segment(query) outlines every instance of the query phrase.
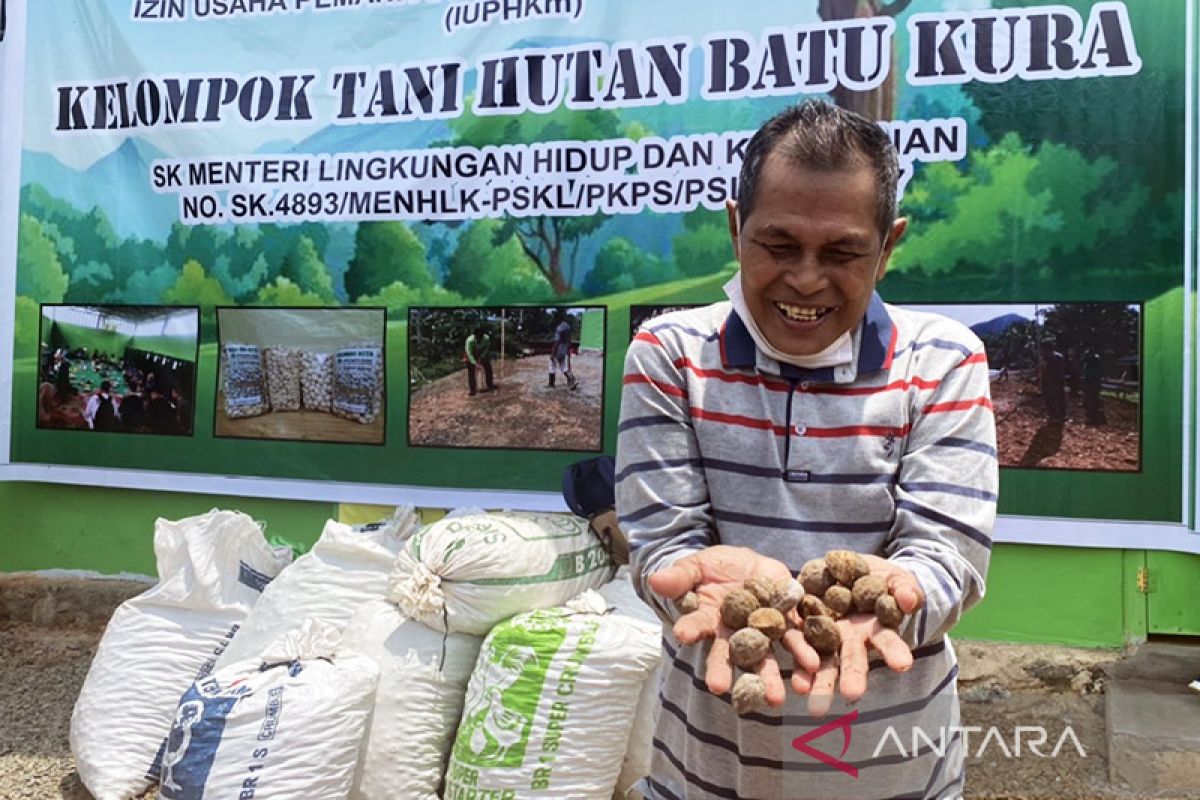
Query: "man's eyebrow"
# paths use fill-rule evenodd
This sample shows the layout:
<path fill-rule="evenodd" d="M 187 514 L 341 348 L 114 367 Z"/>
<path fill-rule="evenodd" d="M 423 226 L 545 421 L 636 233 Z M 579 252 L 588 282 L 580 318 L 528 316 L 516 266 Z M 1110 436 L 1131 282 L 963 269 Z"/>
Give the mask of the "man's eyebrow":
<path fill-rule="evenodd" d="M 865 235 L 848 234 L 839 238 L 825 243 L 825 247 L 837 247 L 841 246 L 854 248 L 863 247 L 869 247 L 872 242 L 870 237 Z"/>

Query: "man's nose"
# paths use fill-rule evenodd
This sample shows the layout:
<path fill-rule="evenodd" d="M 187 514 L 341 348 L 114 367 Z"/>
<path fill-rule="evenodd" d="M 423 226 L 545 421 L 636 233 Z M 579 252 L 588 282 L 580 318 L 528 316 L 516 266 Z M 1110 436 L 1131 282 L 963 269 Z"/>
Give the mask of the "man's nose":
<path fill-rule="evenodd" d="M 784 276 L 785 283 L 791 288 L 801 295 L 812 295 L 826 288 L 828 281 L 824 270 L 818 259 L 813 255 L 806 254 L 789 264 Z"/>

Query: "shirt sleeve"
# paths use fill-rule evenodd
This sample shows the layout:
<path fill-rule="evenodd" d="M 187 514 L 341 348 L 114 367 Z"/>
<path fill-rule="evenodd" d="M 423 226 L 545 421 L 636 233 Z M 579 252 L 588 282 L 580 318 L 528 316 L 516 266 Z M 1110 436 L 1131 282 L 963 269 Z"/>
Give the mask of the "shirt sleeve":
<path fill-rule="evenodd" d="M 709 496 L 698 445 L 689 414 L 688 390 L 686 381 L 665 346 L 652 332 L 640 331 L 626 355 L 616 461 L 616 506 L 620 524 L 630 543 L 632 583 L 638 595 L 668 624 L 678 616 L 671 601 L 654 595 L 647 583 L 648 576 L 685 556 L 700 551 L 716 542 Z"/>
<path fill-rule="evenodd" d="M 925 591 L 925 605 L 903 623 L 900 633 L 912 648 L 939 642 L 965 612 L 983 598 L 992 542 L 991 535 L 996 513 L 998 473 L 994 416 L 990 396 L 986 355 L 976 341 L 976 348 L 948 372 L 931 393 L 922 392 L 912 412 L 912 426 L 901 462 L 896 497 L 896 517 L 885 552 L 889 560 L 911 571 Z"/>
<path fill-rule="evenodd" d="M 476 339 L 472 336 L 467 339 L 465 345 L 465 352 L 469 363 L 473 365 L 476 364 Z"/>

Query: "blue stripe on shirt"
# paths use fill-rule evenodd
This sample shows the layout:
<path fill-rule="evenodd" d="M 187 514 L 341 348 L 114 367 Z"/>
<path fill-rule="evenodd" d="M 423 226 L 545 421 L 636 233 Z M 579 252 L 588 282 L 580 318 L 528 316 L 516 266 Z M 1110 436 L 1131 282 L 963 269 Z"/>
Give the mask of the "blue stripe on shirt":
<path fill-rule="evenodd" d="M 937 492 L 962 496 L 994 503 L 997 499 L 997 495 L 992 492 L 971 487 L 939 482 L 913 482 L 899 484 L 900 489 L 910 492 Z"/>
<path fill-rule="evenodd" d="M 677 459 L 656 459 L 628 464 L 615 478 L 615 482 L 620 482 L 630 475 L 650 471 L 654 471 L 684 466 L 698 468 L 703 466 L 703 458 L 679 458 Z"/>
<path fill-rule="evenodd" d="M 660 331 L 673 330 L 678 331 L 688 335 L 700 338 L 706 341 L 717 341 L 719 338 L 719 331 L 711 334 L 707 334 L 694 328 L 675 323 L 665 323 L 655 325 L 652 327 L 644 327 L 640 330 L 657 335 Z"/>
<path fill-rule="evenodd" d="M 996 449 L 984 443 L 973 440 L 954 437 L 946 437 L 933 443 L 933 446 L 941 447 L 965 449 L 981 453 L 996 458 L 997 454 Z"/>
<path fill-rule="evenodd" d="M 971 349 L 963 345 L 953 341 L 941 339 L 932 339 L 923 341 L 914 341 L 911 346 L 914 352 L 927 347 L 932 347 L 938 349 L 947 350 L 961 353 L 965 357 L 969 357 L 974 353 Z"/>
<path fill-rule="evenodd" d="M 647 472 L 680 467 L 692 467 L 757 477 L 776 479 L 781 478 L 781 468 L 748 464 L 722 459 L 698 458 L 654 459 L 629 464 L 614 478 L 615 482 L 619 482 L 632 475 Z M 859 474 L 816 473 L 810 472 L 804 483 L 823 485 L 880 485 L 891 484 L 896 479 L 892 473 L 875 474 L 871 473 Z"/>
<path fill-rule="evenodd" d="M 890 531 L 892 526 L 892 520 L 857 523 L 822 521 L 805 521 L 761 516 L 723 510 L 714 508 L 712 512 L 713 517 L 718 520 L 778 530 L 779 529 L 819 533 L 884 533 Z"/>
<path fill-rule="evenodd" d="M 991 550 L 992 544 L 990 537 L 970 526 L 945 514 L 934 510 L 912 501 L 900 499 L 895 504 L 897 509 L 907 510 L 924 518 L 941 524 L 965 535 L 987 549 Z"/>
<path fill-rule="evenodd" d="M 677 508 L 677 506 L 663 503 L 657 503 L 645 506 L 627 514 L 620 516 L 619 521 L 623 524 L 637 521 L 657 513 Z"/>
<path fill-rule="evenodd" d="M 654 415 L 650 416 L 638 417 L 622 421 L 618 428 L 619 433 L 625 431 L 637 428 L 657 426 L 676 426 L 681 423 L 678 420 L 667 415 Z"/>

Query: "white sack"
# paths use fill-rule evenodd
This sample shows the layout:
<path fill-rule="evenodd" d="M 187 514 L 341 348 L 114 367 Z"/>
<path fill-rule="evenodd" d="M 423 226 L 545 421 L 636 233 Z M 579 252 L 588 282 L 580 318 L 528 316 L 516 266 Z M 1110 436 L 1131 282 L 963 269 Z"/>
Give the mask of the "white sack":
<path fill-rule="evenodd" d="M 483 639 L 467 634 L 445 634 L 406 618 L 392 603 L 380 600 L 362 606 L 347 626 L 342 639 L 342 646 L 372 658 L 380 668 L 380 680 L 351 796 L 355 800 L 438 800 L 437 790 L 445 770 L 469 680 Z"/>
<path fill-rule="evenodd" d="M 589 529 L 587 521 L 571 515 L 518 512 L 453 515 L 430 525 L 413 536 L 399 556 L 388 594 L 406 615 L 438 630 L 484 635 L 497 623 L 521 612 L 562 605 L 583 591 L 604 585 L 614 572 L 604 546 Z"/>
<path fill-rule="evenodd" d="M 639 695 L 621 771 L 617 781 L 615 798 L 640 798 L 642 794 L 633 788 L 640 780 L 650 774 L 653 746 L 653 739 L 660 709 L 658 693 L 662 675 L 666 667 L 665 661 L 660 661 L 659 665 L 644 681 Z M 614 580 L 598 590 L 610 608 L 621 614 L 639 619 L 660 630 L 660 652 L 661 648 L 661 622 L 653 610 L 638 597 L 629 579 L 629 567 L 622 566 Z"/>
<path fill-rule="evenodd" d="M 308 553 L 299 557 L 272 582 L 246 618 L 238 635 L 218 661 L 218 668 L 259 655 L 266 647 L 285 634 L 298 628 L 308 618 L 322 619 L 343 626 L 364 602 L 384 598 L 389 574 L 405 541 L 417 528 L 418 519 L 413 506 L 403 506 L 389 519 L 368 525 L 352 526 L 332 520 L 327 521 L 321 536 Z"/>
<path fill-rule="evenodd" d="M 640 687 L 660 660 L 659 626 L 607 611 L 604 599 L 592 591 L 563 607 L 524 613 L 500 624 L 487 636 L 471 680 L 447 775 L 444 800 L 505 796 L 525 800 L 610 800 L 620 772 Z"/>
<path fill-rule="evenodd" d="M 270 547 L 257 523 L 243 513 L 215 511 L 174 522 L 160 519 L 156 522 L 154 543 L 159 581 L 154 587 L 117 607 L 101 640 L 73 712 L 70 728 L 70 744 L 81 779 L 97 800 L 119 800 L 139 795 L 157 779 L 156 757 L 171 726 L 172 715 L 181 695 L 196 678 L 207 676 L 264 587 L 291 560 L 291 549 Z"/>
<path fill-rule="evenodd" d="M 167 800 L 240 799 L 269 800 L 344 800 L 349 794 L 360 746 L 378 680 L 378 669 L 372 660 L 339 647 L 339 628 L 317 620 L 307 620 L 301 629 L 288 634 L 256 659 L 235 663 L 194 684 L 179 701 L 163 761 L 161 796 Z"/>

